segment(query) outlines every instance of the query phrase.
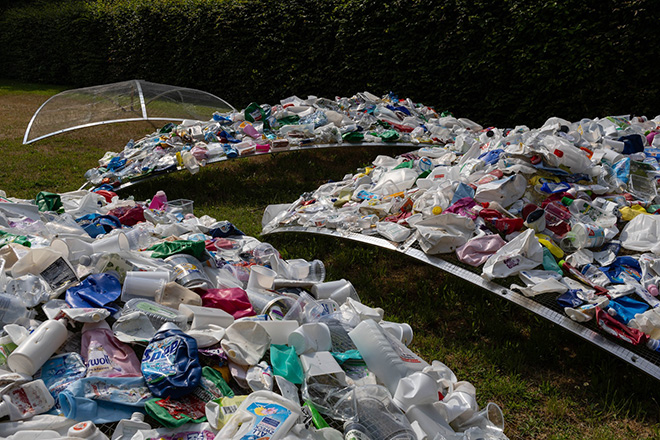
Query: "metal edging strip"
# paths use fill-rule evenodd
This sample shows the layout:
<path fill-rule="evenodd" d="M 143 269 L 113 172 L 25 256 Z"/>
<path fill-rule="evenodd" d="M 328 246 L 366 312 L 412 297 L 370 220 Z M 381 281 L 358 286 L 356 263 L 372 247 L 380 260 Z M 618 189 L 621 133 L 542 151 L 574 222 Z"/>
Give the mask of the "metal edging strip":
<path fill-rule="evenodd" d="M 380 247 L 407 255 L 467 281 L 518 305 L 581 337 L 643 371 L 656 379 L 660 380 L 660 367 L 625 348 L 609 340 L 602 335 L 573 321 L 569 318 L 538 303 L 514 291 L 487 280 L 476 274 L 453 264 L 441 258 L 429 255 L 418 249 L 410 248 L 404 250 L 386 239 L 349 232 L 344 233 L 322 228 L 295 226 L 284 226 L 262 235 L 285 232 L 300 232 L 338 237 Z"/>

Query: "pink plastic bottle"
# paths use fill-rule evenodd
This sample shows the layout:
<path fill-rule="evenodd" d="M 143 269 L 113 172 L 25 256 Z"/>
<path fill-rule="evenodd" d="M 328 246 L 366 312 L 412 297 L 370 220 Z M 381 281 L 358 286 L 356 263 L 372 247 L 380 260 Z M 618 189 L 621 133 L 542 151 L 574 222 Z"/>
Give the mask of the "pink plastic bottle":
<path fill-rule="evenodd" d="M 160 190 L 154 195 L 149 205 L 149 209 L 161 210 L 165 210 L 167 207 L 167 197 L 164 191 Z"/>
<path fill-rule="evenodd" d="M 128 345 L 116 339 L 111 329 L 105 320 L 95 323 L 85 323 L 82 330 L 82 335 L 81 354 L 87 366 L 87 376 L 118 377 L 141 376 L 140 365 L 138 358 L 132 348 Z"/>

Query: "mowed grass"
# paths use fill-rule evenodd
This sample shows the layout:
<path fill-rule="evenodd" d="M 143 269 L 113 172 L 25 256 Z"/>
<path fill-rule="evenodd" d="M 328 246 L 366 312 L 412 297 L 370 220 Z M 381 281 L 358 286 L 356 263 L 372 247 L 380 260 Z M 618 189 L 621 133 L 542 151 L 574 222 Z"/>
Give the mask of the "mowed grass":
<path fill-rule="evenodd" d="M 506 424 L 505 432 L 511 439 L 643 439 L 660 438 L 660 382 L 547 321 L 489 293 L 413 259 L 381 249 L 339 239 L 300 234 L 275 234 L 260 238 L 262 212 L 268 204 L 289 202 L 329 180 L 337 180 L 372 161 L 379 154 L 394 155 L 405 152 L 396 147 L 383 148 L 331 149 L 273 155 L 230 161 L 205 167 L 198 174 L 176 173 L 127 188 L 120 196 L 146 200 L 161 188 L 170 199 L 183 198 L 195 200 L 195 213 L 229 220 L 245 232 L 271 243 L 287 258 L 322 259 L 328 267 L 328 279 L 348 278 L 355 286 L 364 303 L 384 308 L 386 319 L 409 323 L 414 329 L 413 349 L 429 361 L 438 359 L 452 368 L 460 380 L 470 381 L 476 388 L 480 406 L 492 400 L 503 408 Z M 130 138 L 138 139 L 156 128 L 148 123 L 125 124 L 86 129 L 51 138 L 26 146 L 21 144 L 25 128 L 34 112 L 49 96 L 65 88 L 0 81 L 0 150 L 3 160 L 0 170 L 0 188 L 10 196 L 32 198 L 41 190 L 64 192 L 78 189 L 84 182 L 83 174 L 108 150 L 120 151 Z"/>

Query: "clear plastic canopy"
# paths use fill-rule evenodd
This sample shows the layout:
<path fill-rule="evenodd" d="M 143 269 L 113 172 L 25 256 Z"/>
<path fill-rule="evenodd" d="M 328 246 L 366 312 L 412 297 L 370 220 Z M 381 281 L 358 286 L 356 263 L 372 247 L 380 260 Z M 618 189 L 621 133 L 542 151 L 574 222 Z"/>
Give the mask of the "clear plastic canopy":
<path fill-rule="evenodd" d="M 23 143 L 28 144 L 50 136 L 81 128 L 110 123 L 151 120 L 164 121 L 174 121 L 190 119 L 205 121 L 211 119 L 214 111 L 225 112 L 236 109 L 218 96 L 200 90 L 137 80 L 131 80 L 117 83 L 67 90 L 51 97 L 35 112 L 26 130 Z"/>

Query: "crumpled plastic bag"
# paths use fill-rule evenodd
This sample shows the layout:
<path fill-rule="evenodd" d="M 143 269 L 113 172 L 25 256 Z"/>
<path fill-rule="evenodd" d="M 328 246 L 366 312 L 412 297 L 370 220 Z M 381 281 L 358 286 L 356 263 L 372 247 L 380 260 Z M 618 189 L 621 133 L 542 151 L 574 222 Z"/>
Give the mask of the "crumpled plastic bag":
<path fill-rule="evenodd" d="M 506 241 L 497 234 L 492 234 L 488 235 L 482 235 L 473 238 L 456 250 L 457 259 L 462 262 L 476 267 L 484 263 L 489 257 L 506 244 Z"/>
<path fill-rule="evenodd" d="M 456 249 L 465 244 L 475 231 L 475 225 L 472 219 L 451 213 L 445 213 L 440 215 L 419 221 L 415 225 L 419 238 L 419 242 L 423 251 L 428 254 L 438 254 L 454 252 Z"/>
<path fill-rule="evenodd" d="M 505 208 L 506 208 L 521 198 L 525 193 L 527 189 L 527 179 L 521 174 L 490 182 L 479 186 L 474 197 L 476 201 L 481 203 L 497 201 Z"/>
<path fill-rule="evenodd" d="M 511 285 L 511 289 L 518 290 L 525 296 L 530 297 L 545 293 L 564 293 L 568 290 L 568 286 L 562 282 L 562 276 L 553 271 L 539 270 L 520 271 L 519 276 L 525 283 L 525 286 L 521 286 L 514 284 Z"/>
<path fill-rule="evenodd" d="M 625 249 L 644 252 L 650 251 L 656 254 L 660 253 L 660 216 L 650 215 L 638 215 L 627 223 L 623 229 L 619 237 L 622 245 Z"/>
<path fill-rule="evenodd" d="M 489 280 L 496 278 L 505 278 L 509 276 L 517 274 L 522 271 L 532 269 L 542 264 L 543 258 L 543 252 L 542 247 L 535 235 L 533 229 L 528 229 L 509 242 L 487 260 L 484 266 L 482 276 Z"/>

